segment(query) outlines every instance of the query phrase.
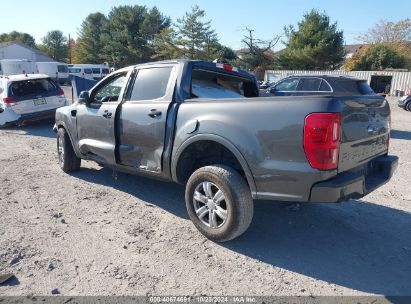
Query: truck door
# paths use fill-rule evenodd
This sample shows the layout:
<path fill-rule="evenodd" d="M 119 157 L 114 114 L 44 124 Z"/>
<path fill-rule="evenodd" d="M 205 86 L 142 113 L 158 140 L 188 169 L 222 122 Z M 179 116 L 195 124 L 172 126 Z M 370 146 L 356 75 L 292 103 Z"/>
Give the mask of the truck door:
<path fill-rule="evenodd" d="M 127 78 L 127 72 L 123 72 L 115 74 L 108 78 L 97 87 L 93 88 L 90 93 L 90 101 L 86 104 L 79 104 L 75 112 L 70 113 L 76 117 L 77 123 L 77 131 L 79 148 L 82 153 L 99 162 L 113 164 L 116 162 L 115 157 L 115 148 L 116 144 L 115 131 L 115 118 L 117 109 L 122 99 Z"/>
<path fill-rule="evenodd" d="M 166 133 L 166 123 L 169 106 L 172 101 L 175 83 L 176 83 L 176 66 L 169 64 L 161 64 L 144 68 L 139 68 L 136 72 L 134 79 L 131 84 L 131 89 L 126 100 L 122 105 L 120 110 L 119 131 L 119 158 L 122 165 L 133 167 L 142 170 L 161 173 L 162 169 L 162 158 Z"/>

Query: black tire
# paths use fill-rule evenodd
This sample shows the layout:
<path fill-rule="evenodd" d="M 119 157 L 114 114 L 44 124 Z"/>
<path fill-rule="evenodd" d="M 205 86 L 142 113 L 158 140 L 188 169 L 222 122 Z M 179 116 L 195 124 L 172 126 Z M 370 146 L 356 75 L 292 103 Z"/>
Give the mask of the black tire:
<path fill-rule="evenodd" d="M 58 159 L 60 167 L 63 171 L 67 173 L 79 170 L 81 163 L 81 159 L 77 157 L 75 153 L 69 136 L 67 132 L 64 128 L 59 128 L 57 135 L 57 145 Z"/>
<path fill-rule="evenodd" d="M 247 183 L 238 172 L 228 166 L 220 165 L 213 165 L 200 168 L 193 173 L 187 182 L 185 194 L 186 207 L 190 218 L 198 230 L 209 239 L 218 242 L 223 242 L 231 240 L 239 236 L 246 231 L 252 221 L 253 215 L 253 201 L 250 190 Z M 218 199 L 216 199 L 217 189 L 222 192 L 224 199 L 217 203 Z M 197 215 L 197 211 L 201 214 L 206 213 L 206 215 L 201 218 Z M 196 196 L 202 200 L 195 199 L 194 194 L 198 192 Z M 219 214 L 225 215 L 225 221 Z M 207 204 L 201 202 L 207 200 Z M 211 192 L 211 196 L 206 194 Z M 212 197 L 212 200 L 207 198 Z M 212 220 L 213 216 L 216 219 Z M 203 188 L 206 187 L 208 191 Z M 225 210 L 226 212 L 220 213 Z"/>
<path fill-rule="evenodd" d="M 406 104 L 405 108 L 407 111 L 411 111 L 411 101 L 410 101 Z"/>

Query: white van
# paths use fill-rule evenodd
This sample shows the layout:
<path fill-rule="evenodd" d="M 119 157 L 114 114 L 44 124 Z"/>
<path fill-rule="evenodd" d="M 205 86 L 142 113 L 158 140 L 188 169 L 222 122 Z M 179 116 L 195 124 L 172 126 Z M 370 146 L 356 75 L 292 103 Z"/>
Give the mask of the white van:
<path fill-rule="evenodd" d="M 34 74 L 38 73 L 37 67 L 35 63 L 29 60 L 23 59 L 3 59 L 5 60 L 0 60 L 0 75 L 11 76 L 9 75 L 28 74 Z"/>
<path fill-rule="evenodd" d="M 99 80 L 103 78 L 109 74 L 109 70 L 108 66 L 101 64 L 76 64 L 75 66 L 79 67 L 90 68 L 92 69 L 92 76 L 94 80 Z"/>
<path fill-rule="evenodd" d="M 81 66 L 77 65 L 72 65 L 74 66 L 68 67 L 70 77 L 71 76 L 76 76 L 87 79 L 93 79 L 93 73 L 92 68 L 88 65 Z"/>
<path fill-rule="evenodd" d="M 48 75 L 50 78 L 57 82 L 61 84 L 64 84 L 68 82 L 69 78 L 69 74 L 68 65 L 64 63 L 58 62 L 37 62 L 37 68 L 39 72 L 39 73 Z"/>

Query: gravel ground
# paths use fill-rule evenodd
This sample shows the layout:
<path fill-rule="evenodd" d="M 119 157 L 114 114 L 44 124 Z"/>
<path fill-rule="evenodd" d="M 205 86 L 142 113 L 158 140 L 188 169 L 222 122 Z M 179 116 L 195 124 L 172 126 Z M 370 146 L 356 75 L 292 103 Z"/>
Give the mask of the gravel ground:
<path fill-rule="evenodd" d="M 0 130 L 0 183 L 2 191 L 0 198 L 0 272 L 11 271 L 16 277 L 0 286 L 0 295 L 170 295 L 362 295 L 370 294 L 411 295 L 411 191 L 409 187 L 411 163 L 411 114 L 397 107 L 394 98 L 389 98 L 392 105 L 392 136 L 391 153 L 400 156 L 400 167 L 389 183 L 361 200 L 353 200 L 336 205 L 317 204 L 295 205 L 260 201 L 255 203 L 255 215 L 250 229 L 240 238 L 226 244 L 216 244 L 207 240 L 198 233 L 187 217 L 184 205 L 184 190 L 182 186 L 123 174 L 116 175 L 92 162 L 83 161 L 80 172 L 69 175 L 62 172 L 57 165 L 55 134 L 51 131 L 52 121 L 26 127 Z"/>

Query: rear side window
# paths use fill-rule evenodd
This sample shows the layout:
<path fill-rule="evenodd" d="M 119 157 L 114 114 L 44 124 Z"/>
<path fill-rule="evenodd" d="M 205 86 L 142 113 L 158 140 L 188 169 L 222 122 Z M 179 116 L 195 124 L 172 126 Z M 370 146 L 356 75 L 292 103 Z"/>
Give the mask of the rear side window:
<path fill-rule="evenodd" d="M 21 97 L 36 94 L 42 94 L 55 91 L 57 90 L 57 85 L 50 79 L 36 79 L 32 80 L 17 81 L 12 83 L 9 88 L 10 92 L 10 96 L 17 97 Z"/>
<path fill-rule="evenodd" d="M 85 68 L 84 71 L 85 74 L 92 74 L 92 69 L 88 68 Z"/>
<path fill-rule="evenodd" d="M 365 80 L 349 79 L 339 78 L 341 79 L 336 79 L 332 80 L 333 82 L 333 87 L 336 89 L 333 91 L 337 91 L 344 94 L 357 95 L 367 95 L 374 94 L 374 92 Z"/>
<path fill-rule="evenodd" d="M 320 91 L 325 92 L 331 92 L 332 90 L 328 83 L 324 80 L 322 80 L 320 88 Z"/>
<path fill-rule="evenodd" d="M 100 74 L 100 68 L 93 68 L 92 70 L 93 74 Z"/>
<path fill-rule="evenodd" d="M 302 91 L 319 91 L 319 90 L 321 83 L 322 80 L 318 78 L 302 78 L 300 82 L 299 89 L 297 90 Z"/>
<path fill-rule="evenodd" d="M 165 96 L 169 80 L 173 67 L 161 67 L 157 68 L 153 68 L 143 69 L 139 70 L 136 76 L 131 95 L 130 99 L 134 101 L 143 100 L 152 100 L 160 98 Z"/>
<path fill-rule="evenodd" d="M 61 73 L 68 73 L 68 67 L 65 65 L 58 65 L 57 68 L 58 72 Z"/>

